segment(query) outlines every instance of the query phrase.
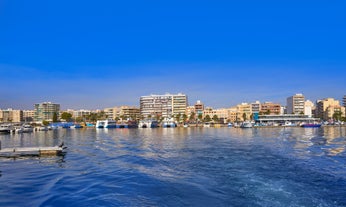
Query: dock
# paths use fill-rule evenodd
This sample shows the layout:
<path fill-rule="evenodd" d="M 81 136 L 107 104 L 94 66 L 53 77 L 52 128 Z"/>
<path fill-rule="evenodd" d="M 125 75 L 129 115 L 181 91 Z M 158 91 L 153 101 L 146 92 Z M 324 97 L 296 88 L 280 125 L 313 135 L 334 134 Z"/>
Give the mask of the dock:
<path fill-rule="evenodd" d="M 0 149 L 0 157 L 4 157 L 11 158 L 27 156 L 57 156 L 62 155 L 66 152 L 63 151 L 68 147 L 63 147 L 63 145 L 59 145 L 61 146 L 47 147 L 24 147 L 6 148 Z"/>

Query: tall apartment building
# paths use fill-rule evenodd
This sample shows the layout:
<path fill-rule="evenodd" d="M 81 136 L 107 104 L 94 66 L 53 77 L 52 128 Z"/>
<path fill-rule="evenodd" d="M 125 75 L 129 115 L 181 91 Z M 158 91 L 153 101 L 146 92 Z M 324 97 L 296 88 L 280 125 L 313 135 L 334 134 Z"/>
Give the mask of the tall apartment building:
<path fill-rule="evenodd" d="M 346 95 L 344 95 L 343 100 L 343 106 L 346 107 Z"/>
<path fill-rule="evenodd" d="M 34 105 L 35 114 L 34 117 L 34 121 L 37 122 L 48 121 L 52 121 L 53 119 L 54 113 L 56 113 L 59 117 L 60 108 L 60 104 L 57 104 L 49 102 L 42 102 L 44 103 L 39 103 Z"/>
<path fill-rule="evenodd" d="M 10 108 L 6 110 L 0 110 L 0 122 L 22 122 L 23 120 L 23 111 L 21 110 L 14 110 Z"/>
<path fill-rule="evenodd" d="M 287 98 L 287 114 L 304 114 L 305 98 L 303 94 L 294 94 L 296 95 Z"/>
<path fill-rule="evenodd" d="M 179 94 L 174 94 L 156 95 L 144 96 L 140 97 L 140 114 L 145 118 L 151 116 L 149 117 L 154 117 L 158 116 L 163 117 L 173 117 L 178 114 L 185 114 L 185 112 L 187 105 L 187 96 L 184 94 Z"/>
<path fill-rule="evenodd" d="M 340 106 L 340 104 L 339 100 L 336 100 L 332 98 L 326 98 L 322 100 L 318 100 L 316 106 L 316 114 L 317 118 L 320 118 L 324 120 L 332 119 L 335 112 L 341 112 L 342 116 L 345 116 L 345 107 Z"/>

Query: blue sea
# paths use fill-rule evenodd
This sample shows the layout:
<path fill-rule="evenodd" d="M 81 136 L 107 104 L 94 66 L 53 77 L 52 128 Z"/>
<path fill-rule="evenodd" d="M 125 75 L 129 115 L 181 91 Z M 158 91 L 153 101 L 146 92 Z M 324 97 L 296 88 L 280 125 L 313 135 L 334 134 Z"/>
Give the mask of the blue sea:
<path fill-rule="evenodd" d="M 321 128 L 259 128 L 255 129 L 225 128 L 172 128 L 142 129 L 62 129 L 45 132 L 36 132 L 28 134 L 0 135 L 2 147 L 55 146 L 63 141 L 68 148 L 65 156 L 14 158 L 0 158 L 0 206 L 74 206 L 237 206 L 346 206 L 346 127 L 325 127 Z"/>

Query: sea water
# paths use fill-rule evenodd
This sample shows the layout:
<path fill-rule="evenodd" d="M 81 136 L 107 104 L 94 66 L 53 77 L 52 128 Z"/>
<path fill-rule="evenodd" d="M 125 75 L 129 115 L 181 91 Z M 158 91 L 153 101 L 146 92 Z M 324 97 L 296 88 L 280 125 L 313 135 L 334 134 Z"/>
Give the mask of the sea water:
<path fill-rule="evenodd" d="M 0 139 L 3 147 L 54 146 L 63 142 L 68 147 L 65 156 L 15 158 L 0 158 L 0 206 L 171 206 L 342 206 L 346 206 L 346 127 L 302 128 L 265 128 L 251 129 L 229 128 L 167 128 L 147 129 L 62 129 L 45 132 L 38 132 L 26 134 L 0 135 Z"/>

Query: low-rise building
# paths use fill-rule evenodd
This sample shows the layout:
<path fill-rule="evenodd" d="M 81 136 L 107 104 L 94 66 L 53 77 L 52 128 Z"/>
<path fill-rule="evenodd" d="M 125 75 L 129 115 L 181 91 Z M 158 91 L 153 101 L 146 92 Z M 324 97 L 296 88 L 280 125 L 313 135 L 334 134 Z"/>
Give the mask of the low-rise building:
<path fill-rule="evenodd" d="M 15 123 L 22 122 L 23 120 L 23 111 L 21 110 L 14 110 L 10 108 L 5 110 L 0 110 L 0 122 L 11 122 Z"/>
<path fill-rule="evenodd" d="M 279 115 L 281 111 L 281 105 L 276 103 L 268 102 L 266 102 L 261 104 L 260 114 L 275 115 Z"/>

